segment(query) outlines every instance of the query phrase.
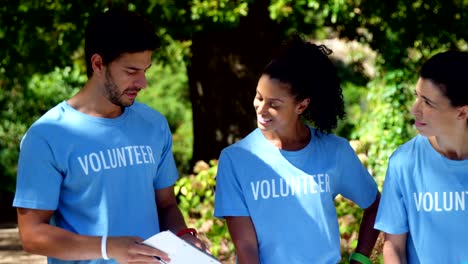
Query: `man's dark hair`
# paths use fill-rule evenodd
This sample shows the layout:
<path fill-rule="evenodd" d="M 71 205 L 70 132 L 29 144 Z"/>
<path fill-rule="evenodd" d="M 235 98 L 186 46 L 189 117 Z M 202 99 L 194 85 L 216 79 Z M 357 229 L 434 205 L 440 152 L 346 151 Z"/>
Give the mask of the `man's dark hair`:
<path fill-rule="evenodd" d="M 91 57 L 95 54 L 99 54 L 103 59 L 104 66 L 118 58 L 124 53 L 134 53 L 149 50 L 154 50 L 159 47 L 160 42 L 155 32 L 155 29 L 152 23 L 137 13 L 125 10 L 108 10 L 107 12 L 101 13 L 93 17 L 89 22 L 85 31 L 85 54 L 87 69 L 87 74 L 90 78 L 93 72 L 91 64 Z"/>

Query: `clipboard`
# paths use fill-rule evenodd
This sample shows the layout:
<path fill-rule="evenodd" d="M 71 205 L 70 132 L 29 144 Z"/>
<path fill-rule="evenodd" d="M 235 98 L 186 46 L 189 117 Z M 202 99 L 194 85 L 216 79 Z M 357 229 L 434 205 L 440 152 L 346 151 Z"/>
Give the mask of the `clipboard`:
<path fill-rule="evenodd" d="M 170 264 L 185 264 L 189 263 L 202 264 L 222 264 L 215 257 L 201 250 L 189 243 L 180 238 L 170 231 L 163 231 L 157 234 L 156 234 L 141 243 L 149 246 L 157 248 L 167 253 L 171 259 Z"/>

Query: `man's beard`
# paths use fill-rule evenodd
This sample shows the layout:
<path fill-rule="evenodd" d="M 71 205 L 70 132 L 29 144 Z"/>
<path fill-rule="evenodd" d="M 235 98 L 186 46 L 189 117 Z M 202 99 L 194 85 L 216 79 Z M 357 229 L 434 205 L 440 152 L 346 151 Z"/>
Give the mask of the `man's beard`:
<path fill-rule="evenodd" d="M 123 93 L 119 93 L 119 88 L 115 83 L 111 74 L 109 70 L 107 70 L 105 75 L 106 79 L 106 81 L 104 85 L 105 89 L 105 95 L 111 103 L 118 106 L 122 108 L 125 107 L 131 106 L 134 102 L 135 101 L 132 101 L 128 103 L 123 102 L 121 99 Z"/>

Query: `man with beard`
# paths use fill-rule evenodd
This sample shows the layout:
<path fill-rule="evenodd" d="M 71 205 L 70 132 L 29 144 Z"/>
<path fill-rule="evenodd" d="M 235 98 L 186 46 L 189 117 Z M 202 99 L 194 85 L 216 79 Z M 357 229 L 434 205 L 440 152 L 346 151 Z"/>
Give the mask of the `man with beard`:
<path fill-rule="evenodd" d="M 173 187 L 178 175 L 172 153 L 172 137 L 166 119 L 159 113 L 147 106 L 135 101 L 137 94 L 147 86 L 145 73 L 151 65 L 152 52 L 159 44 L 154 28 L 146 19 L 133 12 L 111 10 L 96 16 L 87 25 L 85 37 L 85 53 L 89 80 L 76 95 L 52 108 L 33 124 L 22 139 L 18 166 L 17 189 L 13 206 L 17 207 L 20 236 L 24 249 L 30 253 L 48 256 L 48 263 L 147 263 L 171 262 L 166 252 L 140 244 L 143 240 L 163 230 L 170 230 L 189 242 L 203 248 L 193 229 L 188 229 L 176 202 Z"/>

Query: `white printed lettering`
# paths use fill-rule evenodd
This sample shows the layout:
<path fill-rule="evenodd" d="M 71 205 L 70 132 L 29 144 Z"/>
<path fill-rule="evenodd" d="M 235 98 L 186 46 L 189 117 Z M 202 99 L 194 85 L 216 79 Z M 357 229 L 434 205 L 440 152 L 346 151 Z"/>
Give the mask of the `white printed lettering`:
<path fill-rule="evenodd" d="M 320 174 L 316 175 L 302 175 L 286 179 L 282 178 L 276 179 L 266 179 L 253 182 L 250 182 L 251 189 L 254 201 L 260 198 L 265 199 L 272 199 L 284 197 L 316 194 L 319 193 L 330 192 L 330 180 L 328 174 Z"/>
<path fill-rule="evenodd" d="M 423 192 L 413 193 L 413 196 L 416 208 L 417 211 L 434 212 L 465 211 L 465 197 L 468 193 L 468 191 L 463 191 L 459 192 L 441 192 L 441 196 L 439 192 Z"/>
<path fill-rule="evenodd" d="M 96 152 L 91 152 L 81 156 L 77 157 L 79 163 L 85 175 L 89 175 L 90 169 L 95 172 L 99 172 L 105 170 L 113 169 L 135 165 L 146 164 L 156 164 L 153 154 L 152 148 L 149 146 L 124 146 L 124 147 L 108 149 L 104 150 L 100 150 Z"/>

